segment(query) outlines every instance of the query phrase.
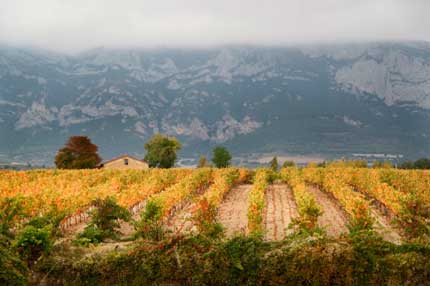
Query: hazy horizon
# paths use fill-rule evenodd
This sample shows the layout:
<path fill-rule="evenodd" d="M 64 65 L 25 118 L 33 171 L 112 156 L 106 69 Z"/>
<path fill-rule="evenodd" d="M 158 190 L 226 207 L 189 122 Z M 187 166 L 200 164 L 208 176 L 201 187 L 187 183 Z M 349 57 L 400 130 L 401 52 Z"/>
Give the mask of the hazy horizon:
<path fill-rule="evenodd" d="M 119 2 L 96 0 L 90 1 L 78 0 L 71 2 L 56 0 L 29 1 L 25 0 L 5 0 L 0 11 L 0 43 L 12 46 L 22 46 L 67 53 L 76 53 L 100 47 L 109 49 L 206 48 L 225 46 L 278 46 L 343 44 L 369 42 L 430 41 L 430 18 L 425 15 L 430 9 L 430 1 L 422 0 L 405 1 L 401 0 L 362 1 L 342 0 L 313 1 L 307 0 L 270 0 L 263 2 L 255 0 L 221 0 L 213 2 L 174 0 L 167 2 L 148 0 L 142 1 L 132 0 Z"/>

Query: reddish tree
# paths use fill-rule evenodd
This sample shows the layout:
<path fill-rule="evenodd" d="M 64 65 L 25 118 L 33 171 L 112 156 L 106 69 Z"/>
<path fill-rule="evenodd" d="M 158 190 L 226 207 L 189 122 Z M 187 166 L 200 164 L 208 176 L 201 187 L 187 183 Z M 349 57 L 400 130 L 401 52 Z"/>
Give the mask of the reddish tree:
<path fill-rule="evenodd" d="M 97 154 L 98 148 L 94 143 L 93 145 L 89 138 L 85 136 L 71 136 L 65 146 L 59 150 L 55 158 L 55 163 L 58 169 L 80 169 L 95 168 L 101 161 L 101 157 Z"/>

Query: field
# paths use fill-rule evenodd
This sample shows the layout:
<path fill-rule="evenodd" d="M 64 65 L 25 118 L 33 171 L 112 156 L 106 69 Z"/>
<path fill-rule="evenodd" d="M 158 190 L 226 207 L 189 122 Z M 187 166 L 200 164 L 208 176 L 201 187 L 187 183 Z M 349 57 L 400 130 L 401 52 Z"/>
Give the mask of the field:
<path fill-rule="evenodd" d="M 345 253 L 355 250 L 356 238 L 367 243 L 370 248 L 375 245 L 391 249 L 380 257 L 402 253 L 399 249 L 409 249 L 405 255 L 417 255 L 407 258 L 402 257 L 403 267 L 428 255 L 430 220 L 430 171 L 356 168 L 337 164 L 328 167 L 286 168 L 277 172 L 267 169 L 250 170 L 237 168 L 215 169 L 153 169 L 142 171 L 70 170 L 0 171 L 0 197 L 2 216 L 7 212 L 11 201 L 19 202 L 20 215 L 9 217 L 9 229 L 11 233 L 19 233 L 31 219 L 50 216 L 58 218 L 58 231 L 51 252 L 41 255 L 45 262 L 53 260 L 56 246 L 74 253 L 73 261 L 78 260 L 76 253 L 81 253 L 81 257 L 96 255 L 110 256 L 112 251 L 123 253 L 140 250 L 147 252 L 158 243 L 165 245 L 178 238 L 217 237 L 215 244 L 228 244 L 237 239 L 256 241 L 267 248 L 275 249 L 299 241 L 303 248 L 314 251 L 317 245 L 328 264 L 335 263 L 336 250 L 327 258 L 328 248 L 341 249 L 345 243 L 352 247 L 344 249 Z M 107 239 L 88 248 L 74 244 L 76 237 L 90 222 L 97 206 L 96 199 L 112 198 L 116 204 L 129 211 L 132 220 L 119 221 L 119 233 L 115 240 Z M 351 285 L 357 285 L 352 265 L 347 276 L 351 275 Z M 156 216 L 148 218 L 151 208 L 156 209 Z M 239 270 L 248 271 L 243 260 Z M 144 235 L 153 233 L 156 228 L 156 238 Z M 181 281 L 179 277 L 172 274 L 172 280 Z M 56 271 L 50 269 L 51 276 L 55 277 Z M 313 238 L 314 244 L 309 244 L 309 237 Z M 392 260 L 384 263 L 395 263 L 395 255 Z M 380 268 L 379 264 L 373 266 L 375 271 Z M 162 271 L 156 275 L 169 275 Z M 47 269 L 37 269 L 43 274 Z M 140 238 L 134 234 L 140 230 Z M 251 279 L 263 279 L 260 275 Z M 76 265 L 73 271 L 80 271 Z M 242 260 L 244 254 L 236 258 Z M 320 285 L 325 285 L 319 277 Z"/>

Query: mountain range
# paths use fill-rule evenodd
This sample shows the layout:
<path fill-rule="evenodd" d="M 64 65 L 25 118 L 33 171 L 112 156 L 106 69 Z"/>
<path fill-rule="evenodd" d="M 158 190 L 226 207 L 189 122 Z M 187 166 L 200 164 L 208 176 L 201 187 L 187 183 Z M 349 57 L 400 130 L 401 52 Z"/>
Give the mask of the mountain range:
<path fill-rule="evenodd" d="M 101 156 L 105 159 L 124 153 L 143 156 L 145 142 L 155 133 L 159 132 L 179 138 L 183 145 L 181 158 L 195 158 L 210 151 L 215 145 L 225 145 L 237 157 L 256 157 L 270 154 L 312 156 L 320 158 L 334 158 L 356 156 L 377 156 L 397 158 L 415 158 L 430 155 L 430 44 L 423 42 L 393 42 L 389 43 L 375 43 L 277 47 L 230 46 L 202 49 L 120 49 L 98 48 L 74 55 L 66 55 L 38 49 L 0 46 L 0 161 L 12 161 L 51 165 L 56 152 L 71 135 L 87 134 L 100 149 Z"/>

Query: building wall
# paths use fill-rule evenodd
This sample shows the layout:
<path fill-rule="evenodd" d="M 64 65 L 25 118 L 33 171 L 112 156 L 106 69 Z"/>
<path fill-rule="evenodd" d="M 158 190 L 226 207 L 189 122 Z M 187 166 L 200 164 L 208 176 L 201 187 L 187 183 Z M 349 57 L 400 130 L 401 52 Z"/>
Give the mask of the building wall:
<path fill-rule="evenodd" d="M 140 161 L 134 159 L 129 157 L 124 157 L 104 164 L 103 168 L 108 169 L 148 169 L 149 167 L 147 163 Z M 124 165 L 124 159 L 128 159 L 128 165 Z"/>

